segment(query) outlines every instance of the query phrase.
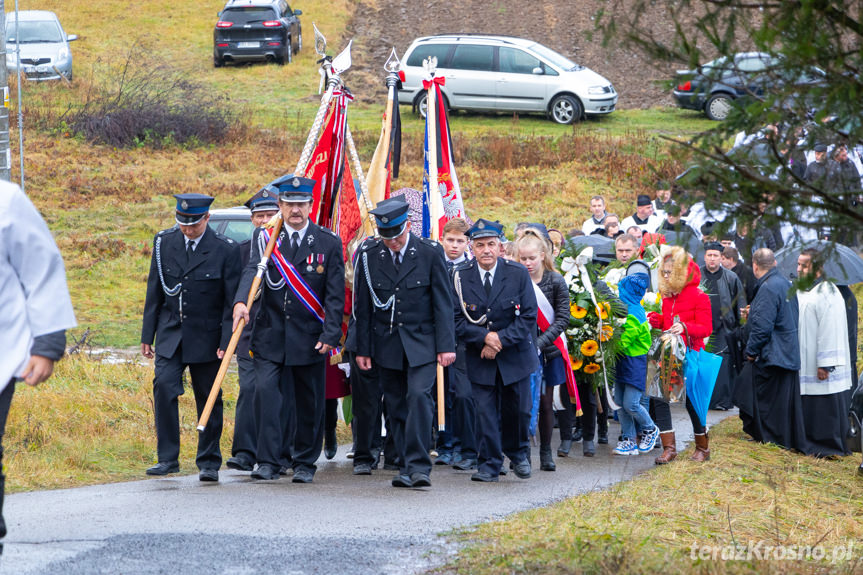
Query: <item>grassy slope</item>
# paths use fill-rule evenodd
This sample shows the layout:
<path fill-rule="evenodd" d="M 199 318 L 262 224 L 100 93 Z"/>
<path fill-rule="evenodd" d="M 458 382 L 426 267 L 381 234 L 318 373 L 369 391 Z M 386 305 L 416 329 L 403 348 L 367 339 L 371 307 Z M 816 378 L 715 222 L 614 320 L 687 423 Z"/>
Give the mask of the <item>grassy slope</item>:
<path fill-rule="evenodd" d="M 521 513 L 502 521 L 482 525 L 460 536 L 469 546 L 443 571 L 474 574 L 555 573 L 590 573 L 616 575 L 664 572 L 677 574 L 774 572 L 779 573 L 854 573 L 863 570 L 860 543 L 863 538 L 863 483 L 854 471 L 860 458 L 827 461 L 793 455 L 777 447 L 745 442 L 739 421 L 731 418 L 711 430 L 711 461 L 700 465 L 683 458 L 611 488 L 567 499 L 550 507 Z M 692 545 L 720 547 L 761 541 L 763 546 L 821 545 L 829 551 L 836 546 L 854 544 L 856 562 L 832 564 L 801 560 L 765 561 L 717 561 L 691 558 Z"/>

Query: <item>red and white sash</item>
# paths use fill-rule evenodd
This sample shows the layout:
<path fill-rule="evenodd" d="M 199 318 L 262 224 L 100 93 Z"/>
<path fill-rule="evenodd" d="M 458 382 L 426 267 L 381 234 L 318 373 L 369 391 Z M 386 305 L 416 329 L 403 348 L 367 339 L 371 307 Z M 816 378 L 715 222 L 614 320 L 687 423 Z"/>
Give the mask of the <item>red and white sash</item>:
<path fill-rule="evenodd" d="M 279 237 L 277 244 L 274 248 L 271 257 L 275 266 L 287 284 L 295 295 L 312 314 L 317 319 L 322 323 L 324 323 L 325 313 L 323 306 L 319 297 L 303 279 L 292 263 L 284 258 L 280 251 L 281 240 Z M 269 230 L 263 229 L 262 234 L 267 242 L 269 241 Z"/>
<path fill-rule="evenodd" d="M 555 347 L 559 350 L 565 363 L 565 368 L 567 388 L 569 392 L 571 403 L 575 403 L 577 412 L 580 414 L 582 410 L 575 379 L 573 372 L 565 338 L 565 332 L 562 332 L 554 342 Z M 554 309 L 549 301 L 537 284 L 532 282 L 538 306 L 537 323 L 541 332 L 545 332 L 555 320 L 555 314 Z"/>

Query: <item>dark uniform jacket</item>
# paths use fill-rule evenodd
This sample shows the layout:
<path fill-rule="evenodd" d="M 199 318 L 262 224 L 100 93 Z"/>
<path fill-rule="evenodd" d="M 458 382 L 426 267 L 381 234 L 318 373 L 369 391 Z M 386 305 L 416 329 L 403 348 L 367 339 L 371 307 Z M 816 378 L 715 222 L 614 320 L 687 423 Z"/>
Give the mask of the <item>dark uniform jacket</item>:
<path fill-rule="evenodd" d="M 319 298 L 325 311 L 325 322 L 321 323 L 286 284 L 275 290 L 263 278 L 260 307 L 255 317 L 251 337 L 251 352 L 265 359 L 285 365 L 307 365 L 321 361 L 322 356 L 314 348 L 318 341 L 334 347 L 339 345 L 342 333 L 341 328 L 344 303 L 344 264 L 341 239 L 331 231 L 310 222 L 292 263 L 304 281 Z M 263 230 L 257 228 L 253 235 L 250 260 L 243 272 L 234 302 L 246 303 L 262 254 L 261 243 L 258 238 Z M 266 274 L 273 284 L 281 283 L 282 278 L 271 257 L 268 261 Z M 289 233 L 293 230 L 283 227 L 281 231 L 282 253 L 286 259 L 290 249 Z"/>
<path fill-rule="evenodd" d="M 411 235 L 398 273 L 394 266 L 391 252 L 380 239 L 368 239 L 361 245 L 355 272 L 355 338 L 357 355 L 372 357 L 375 364 L 390 369 L 404 369 L 404 356 L 410 366 L 415 367 L 436 361 L 437 353 L 456 352 L 451 293 L 442 246 L 430 240 Z M 376 308 L 369 288 L 369 280 L 379 303 L 385 303 L 393 295 L 395 310 Z"/>
<path fill-rule="evenodd" d="M 141 341 L 146 344 L 152 344 L 155 338 L 155 353 L 164 357 L 172 357 L 181 343 L 183 363 L 203 363 L 217 360 L 217 350 L 227 348 L 232 332 L 232 305 L 241 271 L 239 247 L 234 241 L 219 234 L 208 227 L 201 238 L 190 260 L 187 264 L 185 238 L 178 226 L 158 233 L 155 238 L 146 294 Z M 165 286 L 170 290 L 182 282 L 179 294 L 167 297 L 160 280 L 157 258 L 161 255 L 161 268 Z M 180 306 L 182 295 L 182 315 Z"/>
<path fill-rule="evenodd" d="M 454 282 L 460 280 L 463 300 L 459 299 L 458 290 L 454 287 L 456 333 L 460 341 L 464 341 L 466 345 L 467 371 L 472 384 L 491 386 L 495 385 L 496 375 L 499 370 L 504 386 L 526 378 L 538 368 L 538 355 L 534 337 L 536 330 L 537 304 L 530 276 L 525 267 L 520 264 L 499 258 L 492 285 L 490 295 L 486 296 L 479 270 L 479 264 L 475 259 L 458 266 L 454 273 Z M 503 347 L 494 360 L 482 359 L 480 355 L 484 345 L 485 338 L 489 331 L 497 332 Z M 476 325 L 466 320 L 465 311 L 474 321 L 486 314 L 486 325 Z"/>
<path fill-rule="evenodd" d="M 788 370 L 800 370 L 798 334 L 798 322 L 795 297 L 792 303 L 787 300 L 788 291 L 791 285 L 774 267 L 759 279 L 756 295 L 750 306 L 750 310 L 746 326 L 749 332 L 745 352 L 747 356 L 756 357 L 760 365 L 767 367 L 779 367 Z"/>

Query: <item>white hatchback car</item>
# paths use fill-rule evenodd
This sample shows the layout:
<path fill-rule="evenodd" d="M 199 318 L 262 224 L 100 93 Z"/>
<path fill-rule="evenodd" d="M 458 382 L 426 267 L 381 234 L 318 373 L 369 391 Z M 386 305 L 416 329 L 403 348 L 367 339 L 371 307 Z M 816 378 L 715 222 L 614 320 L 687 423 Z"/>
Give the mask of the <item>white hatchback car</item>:
<path fill-rule="evenodd" d="M 18 11 L 18 22 L 16 23 L 15 12 L 6 13 L 6 54 L 7 68 L 10 73 L 17 70 L 16 49 L 20 49 L 20 60 L 24 76 L 30 80 L 59 80 L 61 76 L 71 81 L 73 76 L 73 59 L 69 46 L 69 42 L 76 40 L 78 35 L 67 35 L 54 12 L 38 10 Z"/>
<path fill-rule="evenodd" d="M 619 96 L 610 81 L 589 69 L 536 42 L 513 37 L 460 34 L 418 38 L 409 47 L 402 62 L 405 80 L 399 94 L 401 103 L 411 105 L 424 117 L 426 106 L 426 91 L 421 87 L 424 76 L 423 61 L 432 56 L 437 58 L 437 76 L 445 77 L 445 85 L 441 87 L 448 109 L 529 113 L 543 113 L 559 124 L 569 124 L 588 116 L 606 115 L 614 111 Z"/>

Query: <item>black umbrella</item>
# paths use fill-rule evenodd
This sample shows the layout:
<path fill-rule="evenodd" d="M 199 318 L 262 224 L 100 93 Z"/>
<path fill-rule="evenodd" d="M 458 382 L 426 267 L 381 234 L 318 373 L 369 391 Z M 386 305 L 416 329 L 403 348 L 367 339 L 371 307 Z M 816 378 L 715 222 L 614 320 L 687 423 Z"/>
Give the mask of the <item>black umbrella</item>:
<path fill-rule="evenodd" d="M 594 247 L 594 260 L 607 263 L 615 259 L 615 253 L 614 240 L 610 238 L 596 234 L 586 235 L 572 237 L 566 241 L 573 245 L 590 246 Z"/>
<path fill-rule="evenodd" d="M 782 275 L 790 279 L 797 279 L 797 260 L 800 253 L 806 248 L 814 248 L 821 252 L 824 258 L 822 273 L 829 280 L 838 285 L 852 285 L 863 281 L 863 260 L 855 250 L 844 245 L 822 240 L 815 240 L 807 242 L 791 244 L 776 252 L 777 266 Z"/>

